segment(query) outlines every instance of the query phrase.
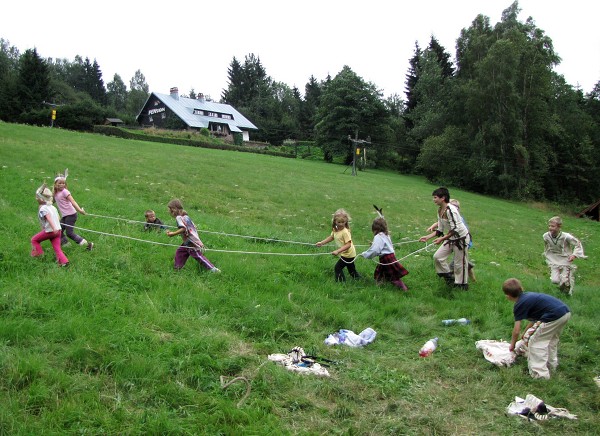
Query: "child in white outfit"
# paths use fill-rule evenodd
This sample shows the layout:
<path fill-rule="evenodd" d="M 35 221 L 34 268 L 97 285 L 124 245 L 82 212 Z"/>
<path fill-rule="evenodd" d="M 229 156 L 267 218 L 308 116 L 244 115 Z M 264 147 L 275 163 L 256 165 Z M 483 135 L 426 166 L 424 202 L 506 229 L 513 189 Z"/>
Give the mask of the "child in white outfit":
<path fill-rule="evenodd" d="M 572 262 L 577 258 L 586 258 L 583 251 L 583 247 L 580 241 L 571 234 L 561 231 L 562 221 L 561 217 L 555 216 L 548 221 L 548 231 L 543 236 L 545 246 L 544 255 L 551 272 L 550 277 L 552 284 L 557 284 L 562 292 L 572 295 L 575 282 L 575 273 L 576 267 Z"/>

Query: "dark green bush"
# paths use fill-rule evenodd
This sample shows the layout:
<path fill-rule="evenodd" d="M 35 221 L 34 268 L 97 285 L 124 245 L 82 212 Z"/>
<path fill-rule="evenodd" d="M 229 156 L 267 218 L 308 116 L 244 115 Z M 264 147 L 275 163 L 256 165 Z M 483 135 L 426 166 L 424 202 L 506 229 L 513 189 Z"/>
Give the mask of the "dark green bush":
<path fill-rule="evenodd" d="M 92 130 L 96 133 L 128 139 L 147 141 L 151 142 L 166 143 L 214 149 L 238 151 L 283 157 L 294 158 L 294 154 L 280 152 L 254 148 L 223 143 L 213 143 L 191 139 L 168 137 L 164 137 L 144 134 L 143 131 L 137 132 L 133 132 L 119 127 L 104 125 L 95 125 Z"/>

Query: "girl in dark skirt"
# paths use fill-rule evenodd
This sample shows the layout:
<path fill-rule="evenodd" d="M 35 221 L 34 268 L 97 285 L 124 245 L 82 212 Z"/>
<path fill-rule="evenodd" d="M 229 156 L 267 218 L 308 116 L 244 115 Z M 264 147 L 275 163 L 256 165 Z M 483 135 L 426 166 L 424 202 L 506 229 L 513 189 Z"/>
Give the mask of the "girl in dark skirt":
<path fill-rule="evenodd" d="M 374 277 L 377 283 L 390 282 L 395 286 L 404 291 L 408 291 L 408 288 L 401 278 L 409 273 L 400 263 L 396 258 L 393 245 L 388 233 L 387 223 L 383 217 L 379 217 L 373 221 L 372 228 L 374 239 L 370 248 L 366 251 L 360 254 L 362 256 L 367 259 L 379 256 L 379 262 L 374 273 Z"/>

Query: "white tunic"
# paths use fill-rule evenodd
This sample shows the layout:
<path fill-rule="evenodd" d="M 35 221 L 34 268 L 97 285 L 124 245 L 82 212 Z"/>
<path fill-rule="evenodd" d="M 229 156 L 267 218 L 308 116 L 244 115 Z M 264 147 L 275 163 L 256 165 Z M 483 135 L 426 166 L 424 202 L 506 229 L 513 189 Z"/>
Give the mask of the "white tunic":
<path fill-rule="evenodd" d="M 550 265 L 561 265 L 563 266 L 572 264 L 568 260 L 569 256 L 573 255 L 579 258 L 586 258 L 581 242 L 577 238 L 570 234 L 565 232 L 560 232 L 557 237 L 553 237 L 550 232 L 546 232 L 543 236 L 544 244 L 545 244 L 544 255 L 546 258 L 546 262 Z"/>
<path fill-rule="evenodd" d="M 466 238 L 469 233 L 469 231 L 464 222 L 457 208 L 452 204 L 447 204 L 446 209 L 442 215 L 438 217 L 438 225 L 437 230 L 445 234 L 452 232 L 453 234 L 449 239 L 452 240 Z"/>

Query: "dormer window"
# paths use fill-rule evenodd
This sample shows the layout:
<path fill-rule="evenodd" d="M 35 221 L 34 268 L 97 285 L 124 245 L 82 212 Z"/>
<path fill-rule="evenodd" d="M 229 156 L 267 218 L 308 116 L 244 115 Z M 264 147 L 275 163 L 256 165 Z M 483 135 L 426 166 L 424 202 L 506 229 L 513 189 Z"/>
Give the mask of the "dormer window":
<path fill-rule="evenodd" d="M 223 114 L 220 116 L 224 119 L 228 119 L 231 120 L 233 119 L 232 115 L 228 114 Z"/>
<path fill-rule="evenodd" d="M 201 116 L 205 115 L 204 111 L 199 109 L 194 109 L 193 112 L 194 115 L 203 115 Z"/>

